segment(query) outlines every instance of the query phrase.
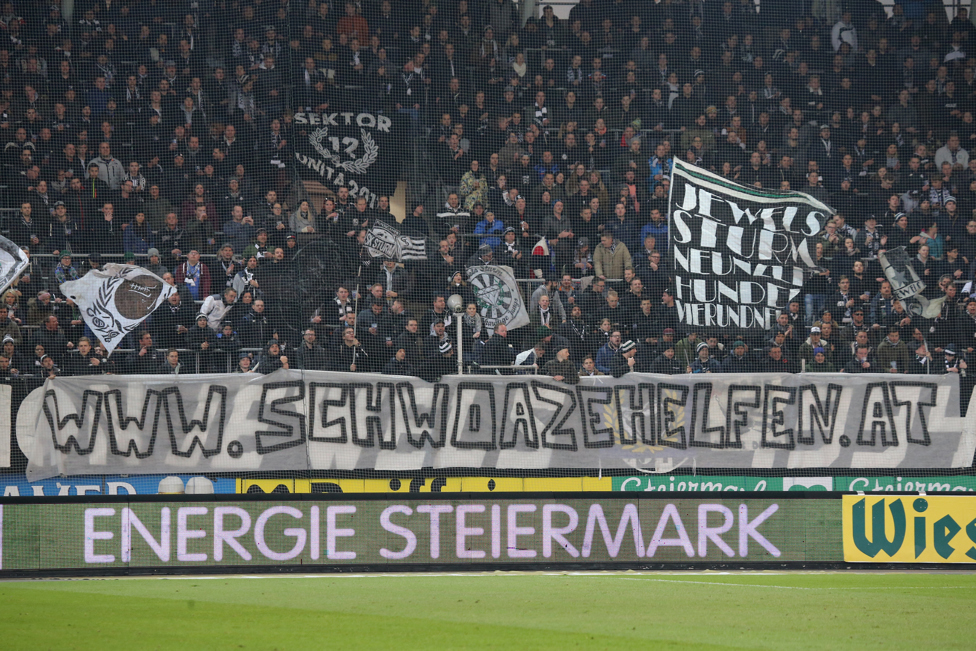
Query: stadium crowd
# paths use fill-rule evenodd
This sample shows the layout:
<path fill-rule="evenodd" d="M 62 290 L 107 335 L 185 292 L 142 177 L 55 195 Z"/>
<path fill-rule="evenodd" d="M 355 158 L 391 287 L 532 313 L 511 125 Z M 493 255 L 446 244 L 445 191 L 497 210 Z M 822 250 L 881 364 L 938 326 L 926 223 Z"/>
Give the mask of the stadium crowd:
<path fill-rule="evenodd" d="M 976 31 L 963 8 L 948 22 L 942 2 L 896 1 L 888 10 L 873 0 L 825 3 L 581 0 L 562 21 L 547 7 L 523 26 L 512 0 L 192 0 L 77 0 L 70 19 L 52 2 L 4 2 L 0 15 L 0 123 L 7 236 L 33 256 L 30 269 L 2 296 L 0 375 L 79 375 L 103 373 L 270 372 L 281 367 L 417 375 L 430 379 L 457 370 L 456 318 L 461 320 L 465 364 L 535 365 L 566 383 L 597 374 L 781 371 L 963 373 L 976 345 L 976 151 Z M 693 332 L 681 326 L 669 275 L 668 178 L 675 157 L 752 187 L 805 191 L 837 210 L 816 249 L 823 269 L 809 274 L 801 296 L 768 332 Z M 397 118 L 413 136 L 398 144 L 405 162 L 419 152 L 444 193 L 413 200 L 402 226 L 427 237 L 428 260 L 371 262 L 361 249 L 367 228 L 389 215 L 389 196 L 373 205 L 339 187 L 318 211 L 289 171 L 295 143 L 308 135 L 292 119 L 296 111 L 333 112 L 364 107 Z M 145 266 L 179 290 L 109 357 L 59 287 L 110 260 Z M 464 272 L 470 265 L 510 265 L 523 284 L 531 325 L 486 329 Z M 946 297 L 934 319 L 912 314 L 895 298 L 877 263 L 879 251 L 905 245 L 931 299 Z M 333 244 L 340 278 L 294 305 L 280 305 L 303 272 L 300 247 L 321 238 Z M 456 293 L 468 308 L 460 315 L 448 310 L 445 300 Z M 538 240 L 545 239 L 550 254 L 537 256 Z"/>

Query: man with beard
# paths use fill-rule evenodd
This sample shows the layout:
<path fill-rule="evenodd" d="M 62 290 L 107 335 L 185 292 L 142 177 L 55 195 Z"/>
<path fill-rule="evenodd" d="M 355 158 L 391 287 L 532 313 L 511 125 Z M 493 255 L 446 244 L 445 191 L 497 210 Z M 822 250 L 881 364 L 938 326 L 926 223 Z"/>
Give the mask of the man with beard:
<path fill-rule="evenodd" d="M 314 329 L 308 327 L 303 334 L 303 341 L 299 346 L 294 356 L 297 363 L 297 368 L 303 370 L 326 370 L 328 363 L 326 351 L 316 343 L 316 334 Z"/>

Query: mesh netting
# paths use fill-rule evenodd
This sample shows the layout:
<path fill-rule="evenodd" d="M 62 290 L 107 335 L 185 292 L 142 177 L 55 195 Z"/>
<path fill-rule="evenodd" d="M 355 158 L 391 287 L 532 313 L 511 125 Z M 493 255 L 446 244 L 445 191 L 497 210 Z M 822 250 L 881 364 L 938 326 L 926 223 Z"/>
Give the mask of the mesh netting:
<path fill-rule="evenodd" d="M 647 490 L 972 490 L 975 433 L 965 419 L 974 385 L 966 366 L 976 345 L 976 156 L 972 160 L 976 31 L 964 9 L 943 11 L 942 5 L 805 5 L 595 0 L 535 9 L 505 0 L 358 2 L 118 3 L 76 2 L 70 16 L 53 7 L 13 3 L 2 21 L 3 232 L 30 253 L 30 266 L 2 297 L 0 381 L 10 388 L 11 438 L 0 454 L 0 481 L 7 496 L 178 492 L 259 493 Z M 697 329 L 681 313 L 669 192 L 675 159 L 761 192 L 803 191 L 836 212 L 817 237 L 816 268 L 764 328 Z M 112 264 L 137 264 L 177 289 L 153 314 L 107 343 L 61 286 Z M 904 245 L 930 311 L 909 311 L 892 291 L 878 254 Z M 140 295 L 118 307 L 138 315 Z"/>

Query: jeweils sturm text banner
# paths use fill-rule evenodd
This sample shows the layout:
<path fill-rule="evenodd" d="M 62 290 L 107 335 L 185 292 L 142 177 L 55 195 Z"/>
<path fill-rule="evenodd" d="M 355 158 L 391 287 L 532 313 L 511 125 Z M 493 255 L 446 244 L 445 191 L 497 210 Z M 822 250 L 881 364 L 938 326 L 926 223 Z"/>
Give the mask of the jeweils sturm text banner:
<path fill-rule="evenodd" d="M 780 192 L 739 185 L 695 166 L 676 160 L 672 174 L 669 204 L 670 223 L 669 227 L 671 264 L 675 285 L 675 296 L 681 322 L 702 332 L 730 328 L 768 330 L 778 314 L 787 310 L 791 300 L 799 294 L 804 281 L 804 270 L 817 269 L 815 244 L 833 210 L 813 197 L 800 192 Z"/>
<path fill-rule="evenodd" d="M 741 376 L 662 376 L 631 373 L 620 379 L 594 377 L 574 387 L 537 376 L 449 376 L 434 385 L 415 378 L 281 370 L 269 375 L 109 376 L 52 379 L 28 395 L 17 414 L 17 441 L 28 459 L 27 478 L 32 481 L 60 475 L 99 474 L 164 474 L 298 470 L 414 470 L 423 468 L 574 469 L 652 469 L 663 472 L 681 466 L 737 468 L 942 468 L 971 466 L 976 442 L 976 419 L 959 416 L 959 379 L 954 376 L 767 374 Z"/>
<path fill-rule="evenodd" d="M 828 562 L 841 560 L 840 505 L 837 499 L 621 499 L 617 498 L 561 499 L 485 499 L 426 500 L 182 501 L 3 504 L 2 569 L 6 571 L 135 568 L 180 568 L 228 566 L 449 564 L 492 563 L 551 563 Z"/>

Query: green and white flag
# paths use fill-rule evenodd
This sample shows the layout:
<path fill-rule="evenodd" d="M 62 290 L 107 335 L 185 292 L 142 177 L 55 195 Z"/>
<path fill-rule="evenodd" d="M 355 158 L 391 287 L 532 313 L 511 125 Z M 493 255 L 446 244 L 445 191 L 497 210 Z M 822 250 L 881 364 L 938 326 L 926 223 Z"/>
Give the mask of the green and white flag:
<path fill-rule="evenodd" d="M 510 330 L 530 323 L 525 303 L 520 293 L 511 268 L 503 265 L 476 265 L 467 268 L 468 281 L 475 295 L 479 312 L 486 328 L 491 329 L 502 323 Z"/>

